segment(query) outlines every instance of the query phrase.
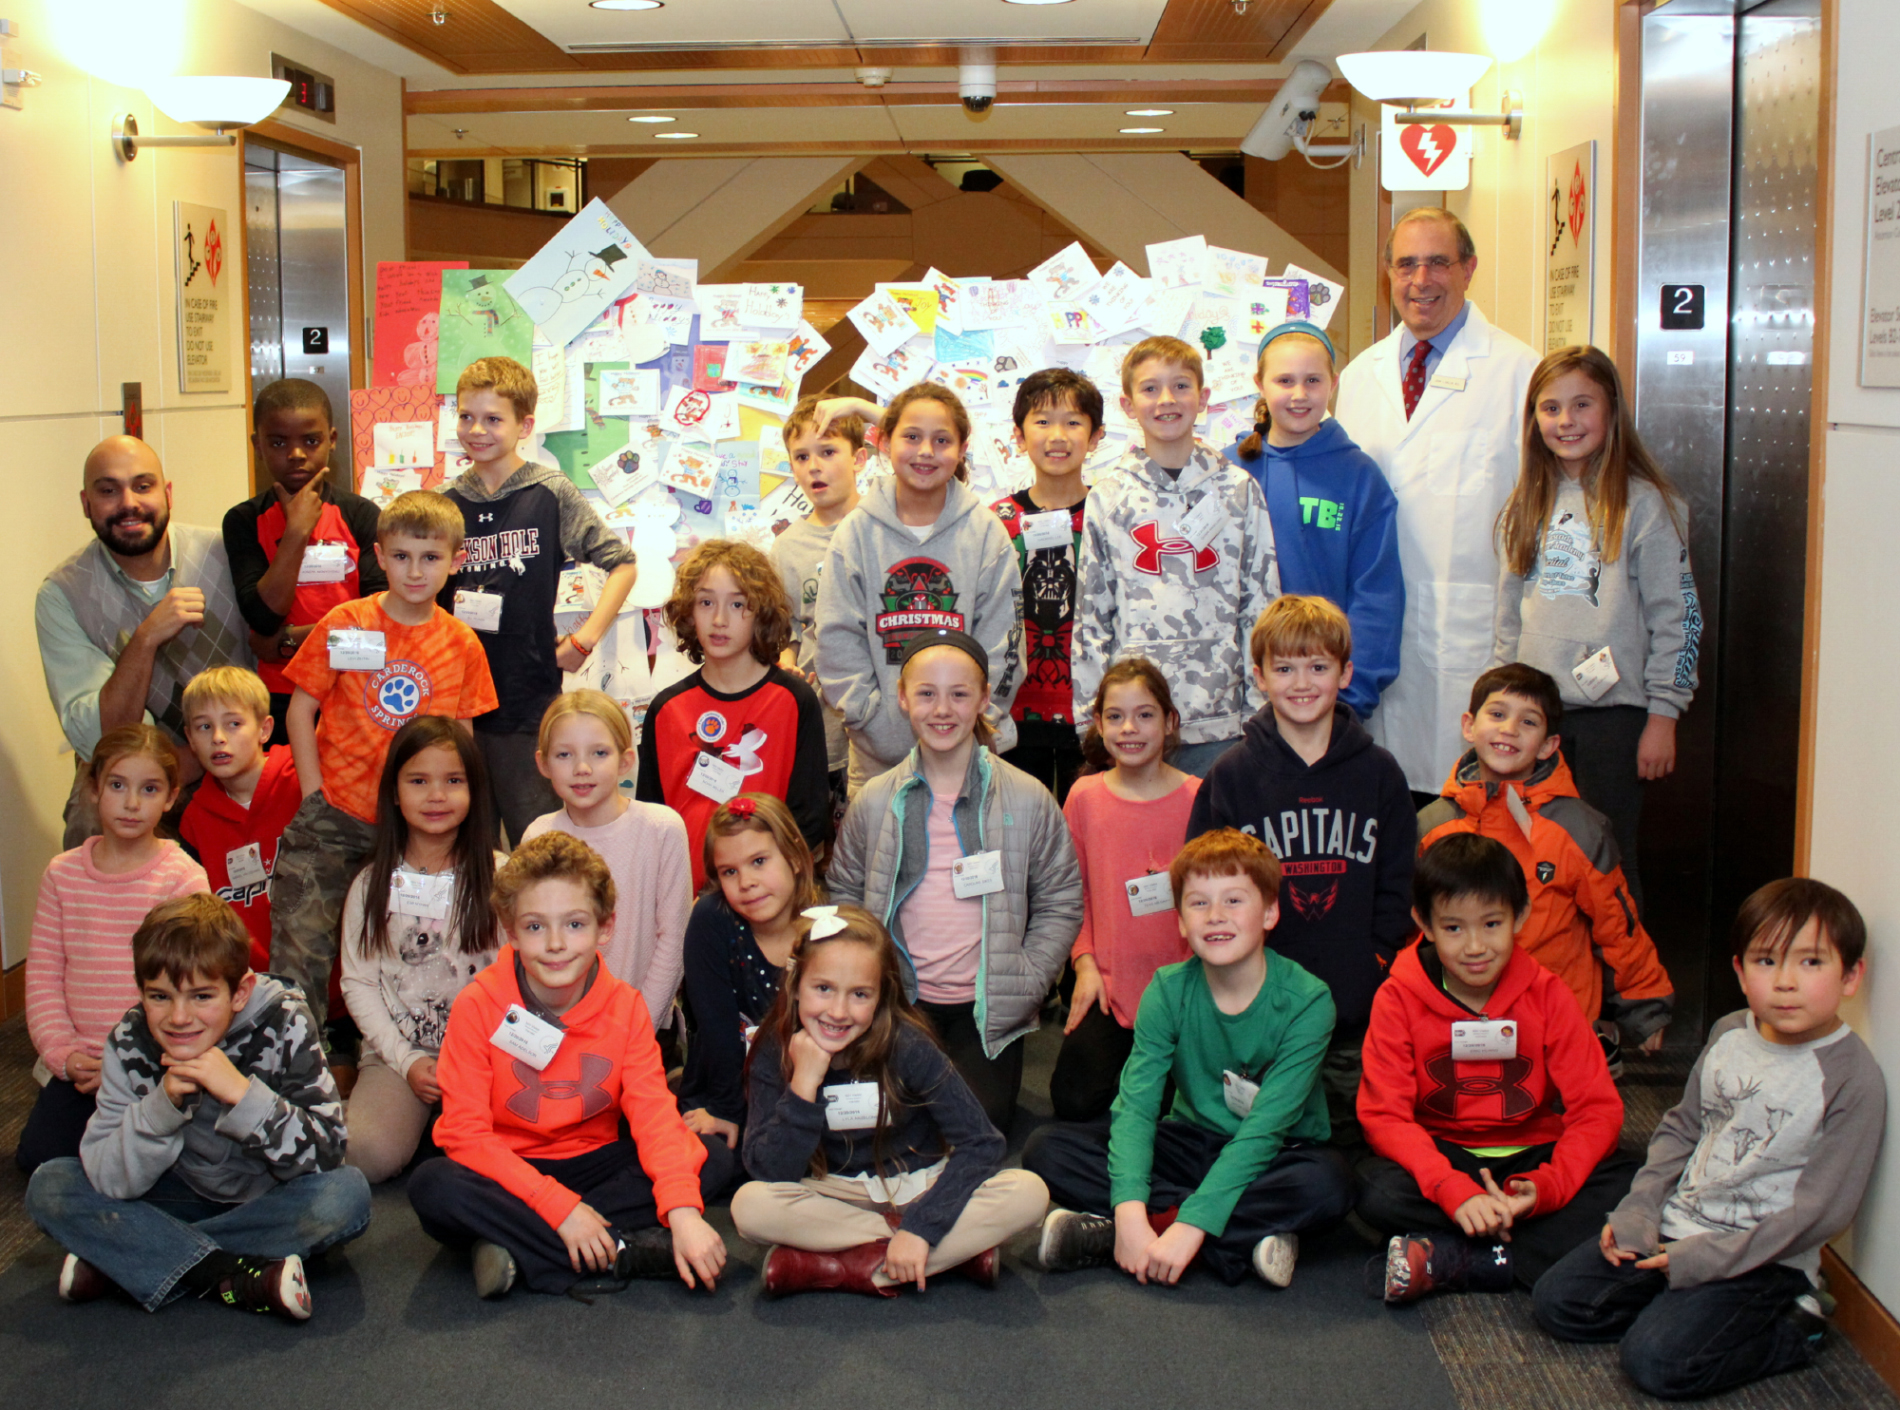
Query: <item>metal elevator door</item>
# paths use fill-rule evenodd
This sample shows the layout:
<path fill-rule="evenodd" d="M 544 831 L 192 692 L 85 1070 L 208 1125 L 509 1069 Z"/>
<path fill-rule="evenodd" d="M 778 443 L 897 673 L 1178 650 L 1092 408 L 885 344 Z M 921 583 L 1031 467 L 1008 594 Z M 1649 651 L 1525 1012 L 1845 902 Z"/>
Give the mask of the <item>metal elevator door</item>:
<path fill-rule="evenodd" d="M 1647 922 L 1678 989 L 1678 1040 L 1687 1041 L 1741 1002 L 1728 959 L 1728 926 L 1746 894 L 1793 869 L 1803 640 L 1822 42 L 1819 0 L 1679 0 L 1643 19 L 1641 216 L 1635 401 L 1638 429 L 1690 502 L 1690 560 L 1705 618 L 1699 694 L 1679 729 L 1678 775 L 1649 789 L 1642 850 Z M 1701 327 L 1680 327 L 1685 309 L 1700 306 Z"/>
<path fill-rule="evenodd" d="M 254 391 L 281 377 L 304 378 L 322 387 L 330 399 L 339 436 L 338 463 L 346 469 L 349 463 L 350 330 L 349 326 L 347 234 L 344 174 L 339 167 L 251 140 L 246 142 L 245 173 L 251 367 Z"/>

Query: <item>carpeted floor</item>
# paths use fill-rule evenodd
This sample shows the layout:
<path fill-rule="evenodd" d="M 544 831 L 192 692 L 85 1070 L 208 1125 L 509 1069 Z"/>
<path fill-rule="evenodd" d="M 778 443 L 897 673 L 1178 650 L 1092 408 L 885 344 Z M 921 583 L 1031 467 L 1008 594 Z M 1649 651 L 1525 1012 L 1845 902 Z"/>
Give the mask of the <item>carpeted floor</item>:
<path fill-rule="evenodd" d="M 758 1252 L 734 1238 L 723 1210 L 714 1212 L 735 1256 L 727 1279 L 711 1295 L 646 1284 L 591 1304 L 525 1295 L 485 1304 L 472 1297 L 466 1262 L 422 1236 L 397 1183 L 379 1190 L 371 1230 L 313 1272 L 316 1317 L 302 1328 L 186 1302 L 153 1317 L 116 1298 L 75 1310 L 51 1295 L 59 1252 L 31 1228 L 20 1209 L 24 1181 L 8 1160 L 0 1171 L 0 1405 L 26 1407 L 198 1407 L 243 1402 L 282 1407 L 441 1403 L 597 1409 L 608 1398 L 633 1398 L 671 1410 L 744 1404 L 958 1406 L 997 1402 L 1016 1407 L 1159 1406 L 1229 1403 L 1485 1410 L 1570 1410 L 1646 1403 L 1616 1373 L 1613 1349 L 1561 1347 L 1534 1329 L 1526 1296 L 1441 1298 L 1414 1309 L 1389 1310 L 1362 1291 L 1369 1248 L 1347 1231 L 1304 1249 L 1294 1285 L 1283 1294 L 1191 1274 L 1177 1290 L 1139 1290 L 1113 1270 L 1049 1277 L 1030 1267 L 1028 1239 L 1009 1250 L 1002 1285 L 988 1293 L 955 1279 L 892 1301 L 813 1295 L 770 1303 L 758 1293 Z M 1706 1403 L 1749 1410 L 1900 1409 L 1852 1349 L 1836 1337 L 1815 1369 Z M 31 1095 L 30 1050 L 18 1019 L 0 1026 L 0 1151 L 11 1151 Z M 1646 1130 L 1678 1094 L 1688 1055 L 1648 1065 L 1625 1083 L 1631 1130 Z M 1048 1112 L 1043 1096 L 1056 1043 L 1045 1034 L 1033 1042 L 1014 1147 Z"/>

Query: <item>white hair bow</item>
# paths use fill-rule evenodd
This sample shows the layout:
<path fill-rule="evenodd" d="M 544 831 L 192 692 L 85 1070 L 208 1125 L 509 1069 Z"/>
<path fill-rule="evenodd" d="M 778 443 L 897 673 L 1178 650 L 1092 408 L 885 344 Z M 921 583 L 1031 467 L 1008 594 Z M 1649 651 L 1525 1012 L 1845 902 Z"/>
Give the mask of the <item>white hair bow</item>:
<path fill-rule="evenodd" d="M 824 939 L 839 933 L 847 928 L 847 921 L 839 915 L 839 907 L 835 905 L 821 905 L 805 909 L 801 915 L 813 923 L 808 933 L 810 939 Z"/>

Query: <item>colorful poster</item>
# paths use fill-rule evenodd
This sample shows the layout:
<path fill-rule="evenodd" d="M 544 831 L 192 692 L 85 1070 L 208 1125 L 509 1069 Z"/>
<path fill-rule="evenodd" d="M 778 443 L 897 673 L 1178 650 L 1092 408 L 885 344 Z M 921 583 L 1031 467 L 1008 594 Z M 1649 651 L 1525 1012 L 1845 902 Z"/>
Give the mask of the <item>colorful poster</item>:
<path fill-rule="evenodd" d="M 435 386 L 436 378 L 442 271 L 449 269 L 468 269 L 467 261 L 378 262 L 375 292 L 372 386 Z"/>
<path fill-rule="evenodd" d="M 582 332 L 628 289 L 642 266 L 652 258 L 602 200 L 592 200 L 522 267 L 506 278 L 506 289 L 551 342 L 562 346 Z"/>
<path fill-rule="evenodd" d="M 535 324 L 503 286 L 509 271 L 499 270 L 443 270 L 439 322 L 439 352 L 434 391 L 453 395 L 460 373 L 469 363 L 488 356 L 508 356 L 526 365 L 531 363 Z"/>

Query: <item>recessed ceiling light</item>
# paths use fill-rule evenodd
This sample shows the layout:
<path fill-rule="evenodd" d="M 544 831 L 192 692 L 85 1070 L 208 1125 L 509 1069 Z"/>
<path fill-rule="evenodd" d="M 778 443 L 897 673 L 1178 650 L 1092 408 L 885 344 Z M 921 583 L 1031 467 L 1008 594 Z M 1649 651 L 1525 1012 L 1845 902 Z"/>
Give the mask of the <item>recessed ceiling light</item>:
<path fill-rule="evenodd" d="M 633 115 L 628 117 L 628 122 L 642 124 L 659 124 L 666 123 L 676 120 L 669 116 L 648 114 L 646 115 Z"/>
<path fill-rule="evenodd" d="M 1119 130 L 1122 134 L 1131 135 L 1147 135 L 1163 133 L 1164 129 L 1159 127 L 1127 127 Z"/>
<path fill-rule="evenodd" d="M 665 7 L 662 0 L 590 0 L 590 7 L 610 11 L 636 11 L 653 10 Z"/>
<path fill-rule="evenodd" d="M 1139 109 L 1125 110 L 1125 115 L 1135 117 L 1158 117 L 1172 115 L 1175 110 L 1163 108 L 1145 108 Z"/>
<path fill-rule="evenodd" d="M 697 138 L 699 134 L 695 132 L 676 131 L 654 133 L 655 140 L 684 140 Z"/>

